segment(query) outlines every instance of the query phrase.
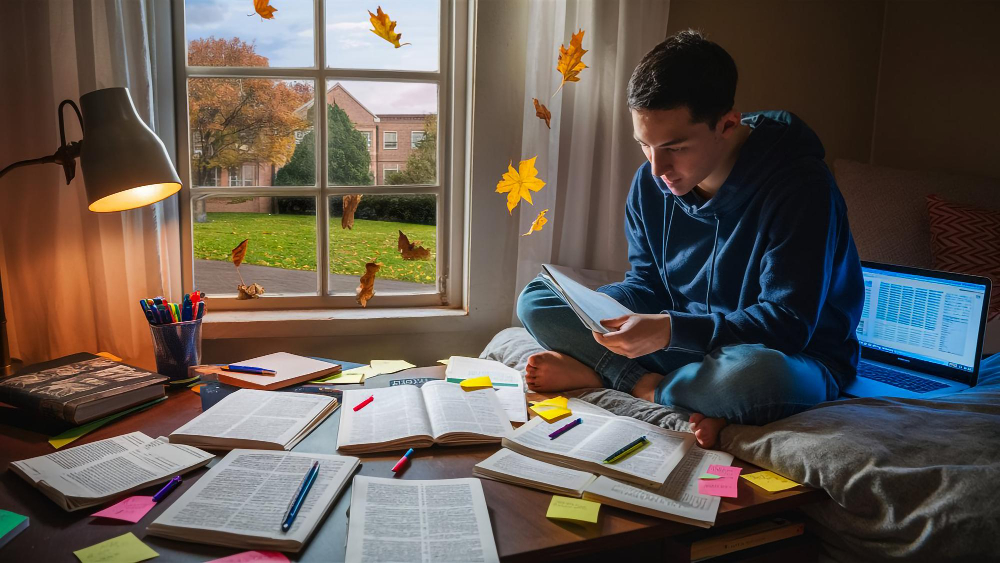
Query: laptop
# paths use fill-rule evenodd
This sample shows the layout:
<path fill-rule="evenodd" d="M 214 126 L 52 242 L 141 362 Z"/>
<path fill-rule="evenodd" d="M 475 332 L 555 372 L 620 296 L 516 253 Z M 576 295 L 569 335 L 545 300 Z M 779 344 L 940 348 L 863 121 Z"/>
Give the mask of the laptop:
<path fill-rule="evenodd" d="M 861 346 L 861 358 L 856 379 L 843 390 L 843 394 L 852 397 L 868 397 L 931 398 L 973 387 L 977 381 L 983 345 L 991 282 L 989 278 L 862 261 L 865 294 L 862 315 L 856 332 Z"/>

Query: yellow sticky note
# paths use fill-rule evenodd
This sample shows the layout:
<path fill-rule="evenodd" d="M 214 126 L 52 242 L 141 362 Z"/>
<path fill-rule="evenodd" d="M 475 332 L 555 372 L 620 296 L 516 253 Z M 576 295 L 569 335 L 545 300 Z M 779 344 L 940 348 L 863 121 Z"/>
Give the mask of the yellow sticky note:
<path fill-rule="evenodd" d="M 556 407 L 564 409 L 568 407 L 568 398 L 561 396 L 556 396 L 558 397 L 547 399 L 542 401 L 534 402 L 532 407 Z"/>
<path fill-rule="evenodd" d="M 333 375 L 316 380 L 310 381 L 310 383 L 348 384 L 358 384 L 362 383 L 366 377 L 376 375 L 372 370 L 370 366 L 360 366 L 360 367 L 349 369 Z"/>
<path fill-rule="evenodd" d="M 157 557 L 159 554 L 138 539 L 132 532 L 125 534 L 74 552 L 81 563 L 135 563 Z"/>
<path fill-rule="evenodd" d="M 538 415 L 548 422 L 553 422 L 559 420 L 572 414 L 572 410 L 556 407 L 543 410 L 535 410 L 533 406 L 532 408 Z"/>
<path fill-rule="evenodd" d="M 479 389 L 492 388 L 493 384 L 488 376 L 482 376 L 463 380 L 460 385 L 464 390 L 470 391 Z"/>
<path fill-rule="evenodd" d="M 99 352 L 95 355 L 114 361 L 118 361 L 119 362 L 124 361 L 119 357 L 108 352 Z"/>
<path fill-rule="evenodd" d="M 599 510 L 601 506 L 600 503 L 587 500 L 560 496 L 557 495 L 552 498 L 545 517 L 552 519 L 596 524 L 598 520 Z"/>
<path fill-rule="evenodd" d="M 414 364 L 401 360 L 372 360 L 370 366 L 375 375 L 388 374 L 395 373 L 399 371 L 416 367 Z"/>
<path fill-rule="evenodd" d="M 778 492 L 800 486 L 800 484 L 783 477 L 770 471 L 760 471 L 762 472 L 740 475 L 745 479 L 769 492 Z"/>
<path fill-rule="evenodd" d="M 436 362 L 447 366 L 448 365 L 449 365 L 450 358 L 448 359 L 441 359 Z"/>

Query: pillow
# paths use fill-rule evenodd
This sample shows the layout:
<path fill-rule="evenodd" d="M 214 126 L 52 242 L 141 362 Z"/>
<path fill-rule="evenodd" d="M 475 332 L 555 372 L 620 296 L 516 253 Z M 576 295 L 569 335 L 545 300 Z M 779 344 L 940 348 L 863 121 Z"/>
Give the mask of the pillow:
<path fill-rule="evenodd" d="M 932 256 L 934 269 L 986 277 L 990 278 L 993 284 L 988 314 L 989 321 L 1000 315 L 1000 211 L 973 208 L 952 203 L 933 194 L 926 197 L 930 226 Z"/>

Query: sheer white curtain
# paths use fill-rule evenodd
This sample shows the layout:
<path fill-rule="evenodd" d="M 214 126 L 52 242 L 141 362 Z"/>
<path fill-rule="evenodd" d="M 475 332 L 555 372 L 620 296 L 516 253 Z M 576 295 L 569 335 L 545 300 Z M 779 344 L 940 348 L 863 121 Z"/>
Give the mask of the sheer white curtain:
<path fill-rule="evenodd" d="M 516 293 L 540 271 L 541 263 L 553 263 L 572 267 L 625 272 L 628 268 L 627 246 L 624 234 L 624 207 L 631 179 L 645 157 L 633 139 L 631 120 L 626 101 L 626 86 L 634 68 L 644 54 L 666 37 L 669 0 L 530 0 L 525 86 L 526 96 L 523 127 L 522 158 L 538 155 L 539 177 L 548 184 L 532 196 L 535 205 L 520 205 L 520 233 L 526 232 L 539 211 L 547 209 L 549 222 L 541 231 L 519 238 Z M 568 83 L 551 99 L 562 77 L 555 69 L 560 44 L 568 45 L 571 35 L 581 29 L 585 31 L 583 47 L 588 50 L 582 61 L 589 66 L 580 73 L 580 82 Z M 535 115 L 532 97 L 537 98 L 551 110 L 551 131 Z"/>
<path fill-rule="evenodd" d="M 67 187 L 60 167 L 49 164 L 16 169 L 0 180 L 0 266 L 13 356 L 29 363 L 82 351 L 107 351 L 152 368 L 152 345 L 147 325 L 137 301 L 156 294 L 177 297 L 180 291 L 179 222 L 177 196 L 146 208 L 120 213 L 101 214 L 88 212 L 81 171 Z M 172 154 L 174 145 L 171 93 L 169 3 L 142 0 L 13 0 L 4 2 L 4 14 L 0 21 L 0 121 L 0 168 L 14 161 L 52 154 L 59 145 L 56 109 L 62 99 L 78 101 L 81 94 L 109 86 L 127 86 L 140 116 L 161 136 Z M 81 138 L 77 117 L 67 107 L 67 141 Z M 156 73 L 157 63 L 169 71 Z"/>

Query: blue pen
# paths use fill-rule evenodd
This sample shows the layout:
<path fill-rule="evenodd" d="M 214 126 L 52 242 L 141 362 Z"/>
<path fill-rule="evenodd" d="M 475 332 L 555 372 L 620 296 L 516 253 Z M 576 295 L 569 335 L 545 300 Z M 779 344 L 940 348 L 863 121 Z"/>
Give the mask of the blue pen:
<path fill-rule="evenodd" d="M 175 476 L 158 492 L 152 497 L 153 502 L 159 502 L 163 500 L 167 495 L 179 485 L 182 481 L 181 476 Z"/>
<path fill-rule="evenodd" d="M 263 368 L 248 366 L 233 364 L 222 366 L 222 370 L 230 371 L 261 375 L 276 375 L 277 371 Z"/>
<path fill-rule="evenodd" d="M 188 321 L 193 320 L 192 311 L 192 304 L 190 298 L 186 298 L 183 304 L 182 313 L 182 321 Z"/>
<path fill-rule="evenodd" d="M 288 531 L 291 527 L 306 497 L 308 492 L 316 478 L 319 470 L 319 462 L 315 460 L 312 466 L 305 476 L 300 486 L 296 495 L 292 499 L 281 527 L 282 531 Z"/>

